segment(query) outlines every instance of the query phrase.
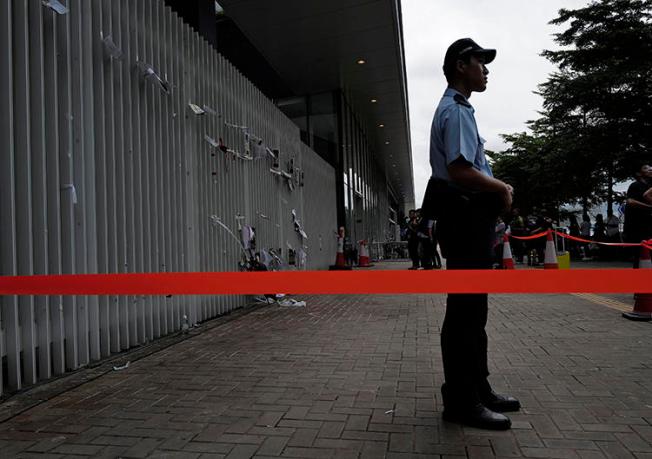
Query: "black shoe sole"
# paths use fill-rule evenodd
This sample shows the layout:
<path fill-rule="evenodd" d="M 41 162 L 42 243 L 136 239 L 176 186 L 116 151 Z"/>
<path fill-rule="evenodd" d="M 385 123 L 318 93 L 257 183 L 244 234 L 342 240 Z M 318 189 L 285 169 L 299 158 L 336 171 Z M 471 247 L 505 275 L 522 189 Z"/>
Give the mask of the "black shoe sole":
<path fill-rule="evenodd" d="M 444 421 L 462 424 L 466 426 L 487 430 L 509 430 L 511 427 L 511 420 L 496 422 L 491 422 L 483 421 L 455 413 L 450 413 L 443 411 L 442 416 Z"/>
<path fill-rule="evenodd" d="M 509 412 L 515 412 L 520 411 L 521 407 L 520 403 L 516 402 L 518 403 L 509 404 L 505 404 L 505 406 L 488 404 L 484 404 L 486 407 L 492 411 L 500 413 Z"/>

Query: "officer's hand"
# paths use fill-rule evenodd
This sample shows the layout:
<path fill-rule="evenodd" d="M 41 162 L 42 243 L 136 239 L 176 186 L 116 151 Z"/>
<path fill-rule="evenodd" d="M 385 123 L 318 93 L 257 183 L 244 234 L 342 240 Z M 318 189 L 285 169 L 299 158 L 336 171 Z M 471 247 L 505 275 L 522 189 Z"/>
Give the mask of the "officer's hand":
<path fill-rule="evenodd" d="M 503 210 L 504 212 L 508 212 L 511 210 L 512 202 L 513 187 L 511 185 L 505 184 L 504 192 L 502 193 L 503 205 Z"/>

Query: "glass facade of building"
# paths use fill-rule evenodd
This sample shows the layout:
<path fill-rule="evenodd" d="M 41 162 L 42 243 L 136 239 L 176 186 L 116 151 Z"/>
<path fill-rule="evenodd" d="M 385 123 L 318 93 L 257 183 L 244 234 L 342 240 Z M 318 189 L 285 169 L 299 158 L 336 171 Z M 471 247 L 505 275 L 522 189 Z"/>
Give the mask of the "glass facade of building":
<path fill-rule="evenodd" d="M 357 115 L 355 109 L 349 103 L 343 92 L 334 91 L 307 96 L 284 99 L 277 102 L 278 107 L 301 129 L 301 139 L 336 169 L 338 185 L 338 226 L 344 226 L 349 240 L 354 241 L 365 239 L 371 242 L 382 242 L 397 239 L 398 203 L 386 179 L 386 173 L 380 158 L 376 155 L 369 141 L 364 124 Z"/>
<path fill-rule="evenodd" d="M 342 209 L 344 225 L 352 240 L 366 239 L 371 242 L 382 242 L 396 239 L 397 206 L 394 194 L 388 185 L 382 159 L 378 157 L 369 141 L 364 124 L 357 115 L 355 109 L 348 102 L 343 93 L 339 93 L 340 103 L 340 150 L 341 166 Z"/>

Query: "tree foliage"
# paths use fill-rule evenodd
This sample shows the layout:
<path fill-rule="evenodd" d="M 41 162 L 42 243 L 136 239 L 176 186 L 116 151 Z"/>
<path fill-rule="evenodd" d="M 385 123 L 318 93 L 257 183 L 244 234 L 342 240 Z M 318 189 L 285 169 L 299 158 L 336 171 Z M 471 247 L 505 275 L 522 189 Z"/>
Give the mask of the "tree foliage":
<path fill-rule="evenodd" d="M 560 46 L 560 50 L 544 50 L 542 54 L 559 68 L 540 86 L 538 92 L 544 100 L 540 118 L 529 123 L 531 132 L 503 136 L 511 147 L 495 155 L 494 169 L 497 176 L 509 181 L 522 181 L 526 194 L 515 198 L 519 206 L 550 206 L 556 203 L 582 202 L 588 204 L 610 199 L 613 183 L 630 177 L 636 165 L 649 158 L 652 150 L 652 3 L 648 0 L 592 0 L 586 7 L 574 10 L 561 9 L 551 24 L 567 26 L 566 30 L 555 35 L 555 40 Z"/>

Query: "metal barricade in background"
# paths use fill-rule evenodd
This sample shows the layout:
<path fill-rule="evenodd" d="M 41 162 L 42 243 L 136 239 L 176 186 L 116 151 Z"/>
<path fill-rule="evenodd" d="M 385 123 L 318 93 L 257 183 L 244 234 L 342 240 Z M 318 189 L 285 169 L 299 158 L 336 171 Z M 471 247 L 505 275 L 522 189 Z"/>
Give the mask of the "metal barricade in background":
<path fill-rule="evenodd" d="M 407 241 L 400 241 L 396 242 L 387 242 L 383 244 L 383 248 L 385 259 L 392 260 L 406 260 L 409 258 L 408 251 Z"/>

